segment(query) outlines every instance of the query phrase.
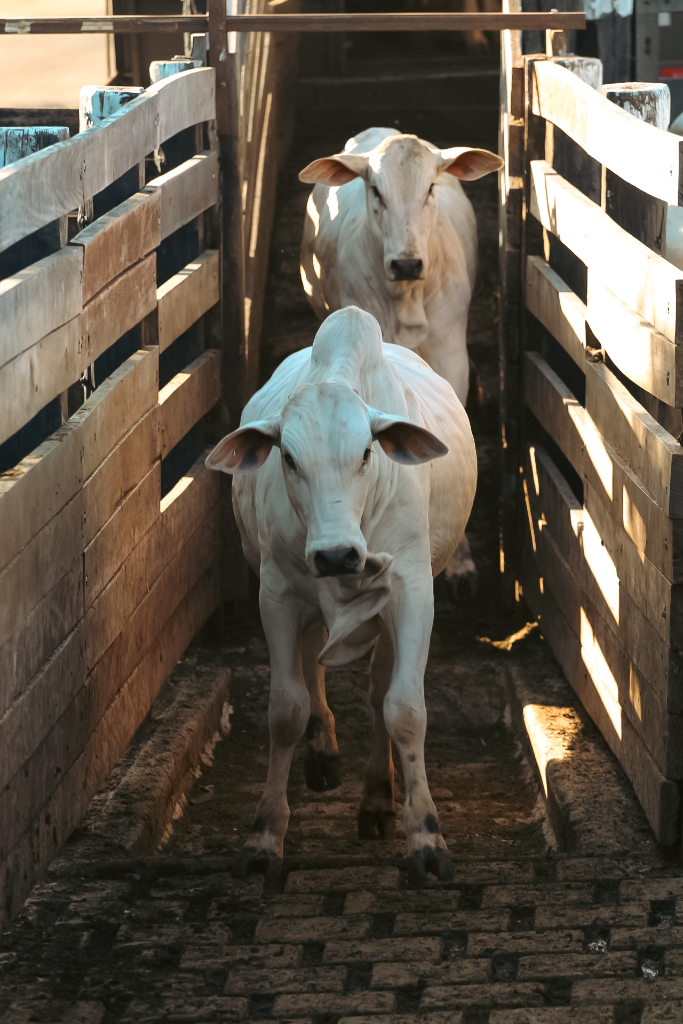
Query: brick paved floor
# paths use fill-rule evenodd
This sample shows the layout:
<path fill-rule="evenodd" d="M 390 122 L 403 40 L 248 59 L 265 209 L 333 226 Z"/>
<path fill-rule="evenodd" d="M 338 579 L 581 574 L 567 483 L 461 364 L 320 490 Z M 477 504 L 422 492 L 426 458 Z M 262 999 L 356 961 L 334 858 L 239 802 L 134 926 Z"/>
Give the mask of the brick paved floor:
<path fill-rule="evenodd" d="M 84 878 L 64 875 L 37 887 L 12 931 L 3 941 L 0 1007 L 2 1024 L 26 1024 L 30 1021 L 138 1024 L 143 1022 L 278 1021 L 392 1024 L 645 1024 L 683 1020 L 683 928 L 677 924 L 683 888 L 680 868 L 655 857 L 587 858 L 549 856 L 496 862 L 475 860 L 457 862 L 455 883 L 410 891 L 399 868 L 391 864 L 291 870 L 276 889 L 267 888 L 261 875 L 236 882 L 218 857 L 93 864 Z"/>

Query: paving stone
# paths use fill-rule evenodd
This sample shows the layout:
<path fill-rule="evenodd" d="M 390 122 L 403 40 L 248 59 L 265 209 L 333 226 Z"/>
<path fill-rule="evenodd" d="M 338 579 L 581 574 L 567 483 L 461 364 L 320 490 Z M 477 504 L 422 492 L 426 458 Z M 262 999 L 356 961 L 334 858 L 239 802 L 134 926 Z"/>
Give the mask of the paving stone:
<path fill-rule="evenodd" d="M 533 932 L 527 932 L 496 934 L 469 934 L 467 946 L 467 955 L 473 957 L 492 956 L 497 953 L 522 954 L 577 952 L 582 950 L 584 935 L 580 930 L 559 930 L 540 934 Z"/>
<path fill-rule="evenodd" d="M 666 1001 L 683 999 L 683 979 L 662 977 L 646 980 L 642 978 L 622 979 L 579 980 L 572 985 L 571 1000 L 572 1004 L 585 1005 L 611 1004 L 626 1000 L 641 1000 L 648 1004 Z"/>
<path fill-rule="evenodd" d="M 618 860 L 608 857 L 586 857 L 582 858 L 569 858 L 565 860 L 559 860 L 557 864 L 557 881 L 609 880 L 624 879 L 631 877 L 642 877 L 641 873 L 645 865 L 641 859 L 628 859 Z"/>
<path fill-rule="evenodd" d="M 389 989 L 426 984 L 428 982 L 434 985 L 485 983 L 489 977 L 490 959 L 473 960 L 465 958 L 438 964 L 422 963 L 380 963 L 374 965 L 371 980 L 371 989 Z"/>
<path fill-rule="evenodd" d="M 300 961 L 303 951 L 301 946 L 277 944 L 258 946 L 254 945 L 232 946 L 227 944 L 219 945 L 204 942 L 199 938 L 188 944 L 179 964 L 181 971 L 204 971 L 208 969 L 259 966 L 277 967 L 279 969 L 296 967 Z"/>
<path fill-rule="evenodd" d="M 482 902 L 482 909 L 505 906 L 542 906 L 549 903 L 559 906 L 570 904 L 589 904 L 593 902 L 594 886 L 580 882 L 566 882 L 532 886 L 490 886 L 485 889 Z"/>
<path fill-rule="evenodd" d="M 683 927 L 673 927 L 671 928 L 614 928 L 611 933 L 610 949 L 617 950 L 639 949 L 652 945 L 667 948 L 679 946 L 683 946 Z"/>
<path fill-rule="evenodd" d="M 251 994 L 272 995 L 292 993 L 343 992 L 347 973 L 346 968 L 318 967 L 294 970 L 290 969 L 281 970 L 275 969 L 244 969 L 231 971 L 223 994 L 230 995 L 247 995 Z"/>
<path fill-rule="evenodd" d="M 653 1006 L 646 1006 L 643 1011 L 640 1024 L 673 1024 L 673 1022 L 679 1023 L 683 1018 L 683 1002 L 678 1002 L 665 1005 Z"/>
<path fill-rule="evenodd" d="M 683 896 L 683 878 L 676 877 L 661 879 L 640 879 L 623 881 L 620 886 L 620 898 L 625 901 L 630 900 L 661 900 Z"/>
<path fill-rule="evenodd" d="M 523 981 L 537 980 L 552 977 L 588 978 L 636 976 L 638 964 L 636 953 L 627 952 L 607 952 L 603 954 L 584 953 L 557 955 L 545 955 L 521 957 L 519 963 L 518 980 Z"/>
<path fill-rule="evenodd" d="M 489 1018 L 489 1024 L 613 1024 L 614 1017 L 612 1008 L 554 1007 L 493 1011 Z"/>
<path fill-rule="evenodd" d="M 544 1006 L 546 1001 L 542 988 L 536 983 L 499 983 L 490 985 L 436 986 L 429 986 L 424 990 L 420 1004 L 420 1010 L 456 1009 L 469 1006 L 507 1007 L 511 1008 L 520 1007 Z"/>
<path fill-rule="evenodd" d="M 338 1024 L 419 1024 L 456 1024 L 462 1024 L 463 1017 L 461 1011 L 447 1011 L 418 1016 L 410 1014 L 403 1015 L 397 1014 L 370 1016 L 359 1016 L 341 1018 Z"/>
<path fill-rule="evenodd" d="M 460 900 L 460 892 L 456 890 L 447 890 L 438 892 L 422 890 L 418 892 L 404 890 L 399 892 L 384 891 L 376 892 L 361 891 L 349 893 L 346 897 L 344 908 L 344 914 L 352 914 L 374 912 L 391 912 L 389 911 L 421 913 L 457 912 Z"/>
<path fill-rule="evenodd" d="M 60 1022 L 67 1024 L 100 1024 L 106 1014 L 106 1007 L 100 1001 L 84 1001 L 70 1002 L 59 1000 L 45 1000 L 19 999 L 9 1005 L 0 1018 L 3 1024 L 28 1024 L 33 1021 L 49 1021 L 53 1024 Z"/>
<path fill-rule="evenodd" d="M 393 933 L 396 936 L 437 934 L 458 929 L 480 932 L 497 932 L 506 930 L 509 925 L 509 913 L 505 908 L 486 911 L 455 911 L 451 913 L 433 914 L 399 913 L 396 918 Z"/>
<path fill-rule="evenodd" d="M 532 884 L 534 880 L 534 868 L 532 863 L 523 863 L 511 861 L 474 861 L 476 862 L 455 863 L 455 884 L 495 884 L 499 885 L 518 884 Z M 435 879 L 433 885 L 438 886 L 438 882 Z"/>
<path fill-rule="evenodd" d="M 646 927 L 650 910 L 649 902 L 637 902 L 608 906 L 591 905 L 593 906 L 574 905 L 558 907 L 554 906 L 537 906 L 535 916 L 534 925 L 537 930 L 559 928 L 585 928 L 594 925 L 601 928 L 617 926 L 625 926 Z"/>
<path fill-rule="evenodd" d="M 224 1023 L 246 1019 L 248 1013 L 249 1004 L 246 998 L 198 995 L 191 999 L 180 1000 L 176 994 L 149 999 L 133 999 L 121 1020 L 121 1024 L 159 1024 L 160 1020 L 167 1024 L 201 1024 L 214 1021 Z"/>
<path fill-rule="evenodd" d="M 399 873 L 398 868 L 351 867 L 337 870 L 307 870 L 290 872 L 285 888 L 285 894 L 347 892 L 366 889 L 371 891 L 382 890 L 397 890 L 399 882 Z"/>
<path fill-rule="evenodd" d="M 340 941 L 334 940 L 327 943 L 323 956 L 323 963 L 343 963 L 401 961 L 431 961 L 435 963 L 441 958 L 442 940 L 438 938 L 419 937 L 410 939 L 400 938 L 387 938 L 366 942 Z"/>
<path fill-rule="evenodd" d="M 668 949 L 665 955 L 665 963 L 666 975 L 669 977 L 683 977 L 683 950 L 677 949 Z"/>
<path fill-rule="evenodd" d="M 325 941 L 335 938 L 343 938 L 360 940 L 369 938 L 372 931 L 372 919 L 366 916 L 354 917 L 340 916 L 338 917 L 327 917 L 292 919 L 264 918 L 259 921 L 254 937 L 256 942 L 273 942 L 296 943 L 308 941 Z"/>
<path fill-rule="evenodd" d="M 165 949 L 179 947 L 183 942 L 187 933 L 183 928 L 175 926 L 164 927 L 150 921 L 146 929 L 140 929 L 131 925 L 124 925 L 119 929 L 116 942 L 112 948 L 113 955 L 120 956 L 139 953 L 147 949 Z"/>
<path fill-rule="evenodd" d="M 380 992 L 360 992 L 351 994 L 323 993 L 312 994 L 306 993 L 281 995 L 276 998 L 272 1011 L 273 1018 L 292 1017 L 304 1014 L 319 1015 L 331 1013 L 343 1015 L 382 1014 L 392 1013 L 395 1009 L 395 998 L 392 993 Z"/>
<path fill-rule="evenodd" d="M 295 896 L 276 896 L 264 908 L 266 916 L 278 918 L 283 917 L 317 917 L 323 915 L 324 895 L 297 895 Z"/>

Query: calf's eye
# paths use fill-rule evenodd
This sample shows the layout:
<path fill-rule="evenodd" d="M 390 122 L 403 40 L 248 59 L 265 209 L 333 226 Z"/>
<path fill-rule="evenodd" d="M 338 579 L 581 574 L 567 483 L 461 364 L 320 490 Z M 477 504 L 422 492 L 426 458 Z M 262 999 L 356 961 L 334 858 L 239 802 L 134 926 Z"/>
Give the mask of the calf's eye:
<path fill-rule="evenodd" d="M 367 462 L 369 458 L 371 453 L 371 449 L 370 448 L 366 448 L 364 452 L 363 458 L 363 462 Z"/>
<path fill-rule="evenodd" d="M 287 465 L 291 470 L 296 471 L 296 466 L 294 461 L 292 457 L 289 453 L 284 453 L 284 460 Z"/>
<path fill-rule="evenodd" d="M 381 195 L 379 191 L 375 185 L 371 185 L 371 190 L 373 194 L 377 199 L 381 201 L 382 199 Z"/>
<path fill-rule="evenodd" d="M 428 196 L 432 196 L 433 194 L 434 183 L 432 183 L 429 187 L 428 192 Z"/>

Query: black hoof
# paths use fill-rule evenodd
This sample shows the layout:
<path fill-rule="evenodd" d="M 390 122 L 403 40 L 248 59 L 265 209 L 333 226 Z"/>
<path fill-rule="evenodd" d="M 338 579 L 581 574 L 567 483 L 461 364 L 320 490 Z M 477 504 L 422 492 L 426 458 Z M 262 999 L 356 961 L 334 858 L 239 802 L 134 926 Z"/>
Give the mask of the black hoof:
<path fill-rule="evenodd" d="M 240 853 L 232 867 L 231 873 L 234 878 L 245 879 L 249 873 L 259 871 L 263 872 L 267 882 L 277 883 L 281 878 L 283 860 L 271 851 L 263 849 L 258 850 L 254 847 L 245 847 Z"/>
<path fill-rule="evenodd" d="M 341 771 L 340 758 L 338 754 L 328 754 L 308 748 L 304 756 L 304 774 L 307 787 L 316 792 L 323 792 L 336 789 L 341 785 Z"/>
<path fill-rule="evenodd" d="M 414 851 L 408 858 L 408 881 L 410 886 L 418 888 L 425 885 L 428 880 L 428 872 L 434 874 L 439 881 L 452 881 L 454 877 L 454 868 L 448 851 L 442 848 L 436 848 L 425 846 L 422 850 Z"/>
<path fill-rule="evenodd" d="M 358 814 L 358 838 L 363 839 L 375 839 L 379 837 L 386 840 L 394 839 L 396 835 L 396 813 L 389 811 L 373 811 L 361 809 Z"/>

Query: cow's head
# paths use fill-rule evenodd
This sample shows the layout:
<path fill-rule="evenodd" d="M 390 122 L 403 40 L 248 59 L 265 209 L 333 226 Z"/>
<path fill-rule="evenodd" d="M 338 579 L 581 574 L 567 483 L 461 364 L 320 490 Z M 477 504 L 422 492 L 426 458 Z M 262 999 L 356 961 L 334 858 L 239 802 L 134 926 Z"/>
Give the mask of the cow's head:
<path fill-rule="evenodd" d="M 383 246 L 384 268 L 388 281 L 405 281 L 425 279 L 429 268 L 429 237 L 436 218 L 438 187 L 445 174 L 464 180 L 474 180 L 501 167 L 503 163 L 500 157 L 484 149 L 460 148 L 439 150 L 411 135 L 397 135 L 385 139 L 368 153 L 345 152 L 313 161 L 299 175 L 300 180 L 309 184 L 320 183 L 329 186 L 340 186 L 356 178 L 364 178 L 369 222 Z"/>
<path fill-rule="evenodd" d="M 380 457 L 375 441 L 388 457 L 398 463 L 413 466 L 446 454 L 449 449 L 427 430 L 403 417 L 386 415 L 366 405 L 356 392 L 344 381 L 301 384 L 290 397 L 279 418 L 246 424 L 223 439 L 206 460 L 207 467 L 234 474 L 256 470 L 264 464 L 274 445 L 280 448 L 282 470 L 291 504 L 307 532 L 305 556 L 308 569 L 316 578 L 360 573 L 365 565 L 367 546 L 361 530 L 361 521 L 370 489 L 377 479 L 377 461 Z"/>

